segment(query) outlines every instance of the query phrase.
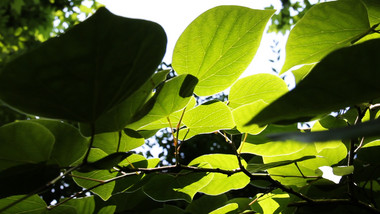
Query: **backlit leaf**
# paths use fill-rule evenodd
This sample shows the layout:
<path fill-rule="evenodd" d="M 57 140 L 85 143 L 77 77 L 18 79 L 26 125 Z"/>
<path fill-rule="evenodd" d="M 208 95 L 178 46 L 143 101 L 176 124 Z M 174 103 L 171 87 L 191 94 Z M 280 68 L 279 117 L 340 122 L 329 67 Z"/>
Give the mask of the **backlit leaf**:
<path fill-rule="evenodd" d="M 189 25 L 179 38 L 176 44 L 173 55 L 173 66 L 178 74 L 191 74 L 198 78 L 199 82 L 194 91 L 197 95 L 203 96 L 210 95 L 220 92 L 229 87 L 241 74 L 248 66 L 252 60 L 259 46 L 264 29 L 268 21 L 275 11 L 271 10 L 255 10 L 239 6 L 220 6 L 209 10 L 202 14 Z"/>
<path fill-rule="evenodd" d="M 288 90 L 286 83 L 279 77 L 275 75 L 263 73 L 250 76 L 240 79 L 231 87 L 229 95 L 229 102 L 228 106 L 235 109 L 240 106 L 251 103 L 261 100 L 267 103 L 271 103 L 276 99 L 287 92 Z"/>
<path fill-rule="evenodd" d="M 218 195 L 227 192 L 231 190 L 244 188 L 249 182 L 250 178 L 242 172 L 240 172 L 229 176 L 225 174 L 217 173 L 210 173 L 209 176 L 213 175 L 212 180 L 204 187 L 199 191 L 206 194 L 211 195 Z M 205 155 L 198 157 L 191 161 L 189 165 L 194 165 L 204 163 L 208 163 L 209 165 L 202 168 L 217 168 L 227 170 L 231 170 L 238 169 L 239 167 L 236 155 L 222 154 L 211 154 L 209 155 Z M 248 164 L 243 160 L 242 163 L 244 167 Z"/>
<path fill-rule="evenodd" d="M 184 200 L 190 203 L 196 193 L 205 186 L 212 180 L 213 176 L 208 175 L 208 173 L 198 172 L 184 175 L 179 175 L 175 176 L 168 174 L 158 174 L 151 178 L 149 182 L 143 186 L 143 191 L 152 198 L 157 201 L 163 202 L 167 201 L 176 200 Z"/>
<path fill-rule="evenodd" d="M 1 213 L 4 214 L 19 214 L 23 213 L 34 214 L 45 214 L 46 212 L 46 204 L 40 196 L 36 195 L 32 195 L 32 196 L 22 201 L 16 206 L 14 206 L 10 208 L 3 212 Z M 16 195 L 18 196 L 13 196 L 2 199 L 0 199 L 0 209 L 1 209 L 10 204 L 23 197 L 25 196 L 23 195 Z"/>
<path fill-rule="evenodd" d="M 121 152 L 126 152 L 136 148 L 144 144 L 145 142 L 144 138 L 137 132 L 133 130 L 129 129 L 125 129 L 127 130 L 119 132 L 104 133 L 96 135 L 95 136 L 93 144 L 94 147 L 99 148 L 108 154 L 110 154 L 116 152 L 118 147 L 119 141 L 120 140 L 119 150 L 118 151 Z"/>
<path fill-rule="evenodd" d="M 379 67 L 380 69 L 380 51 L 380 39 L 375 39 L 354 46 L 343 48 L 332 53 L 327 56 L 319 63 L 314 68 L 293 90 L 279 98 L 254 117 L 249 123 L 263 125 L 271 123 L 290 123 L 302 121 L 308 121 L 317 116 L 325 114 L 357 104 L 375 99 L 380 97 L 380 86 L 379 82 L 380 76 Z"/>
<path fill-rule="evenodd" d="M 317 62 L 329 53 L 337 49 L 347 46 L 370 30 L 370 25 L 366 8 L 364 6 L 360 1 L 352 0 L 345 1 L 336 1 L 323 3 L 313 6 L 295 26 L 291 31 L 286 46 L 286 60 L 281 72 L 282 73 L 297 65 L 307 64 Z"/>
<path fill-rule="evenodd" d="M 212 102 L 200 105 L 188 111 L 186 111 L 182 121 L 186 125 L 186 129 L 181 130 L 180 135 L 180 140 L 187 134 L 187 139 L 198 134 L 205 133 L 211 133 L 218 130 L 223 129 L 232 129 L 235 125 L 230 108 L 222 102 L 216 101 L 217 102 Z M 187 129 L 189 132 L 187 133 Z"/>

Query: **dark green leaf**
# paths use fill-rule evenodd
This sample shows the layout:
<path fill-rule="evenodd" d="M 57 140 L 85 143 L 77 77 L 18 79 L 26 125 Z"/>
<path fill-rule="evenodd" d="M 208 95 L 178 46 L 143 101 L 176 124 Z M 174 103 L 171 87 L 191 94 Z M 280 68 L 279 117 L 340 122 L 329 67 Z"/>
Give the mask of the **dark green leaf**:
<path fill-rule="evenodd" d="M 43 188 L 49 182 L 55 178 L 59 175 L 60 170 L 58 165 L 47 165 L 44 163 L 40 163 L 36 164 L 24 164 L 15 166 L 7 169 L 0 172 L 0 198 L 2 198 L 14 195 L 28 194 L 39 189 Z"/>
<path fill-rule="evenodd" d="M 184 80 L 181 86 L 179 93 L 180 96 L 184 98 L 192 96 L 193 94 L 194 89 L 198 82 L 198 78 L 192 75 L 187 75 Z"/>
<path fill-rule="evenodd" d="M 80 172 L 90 172 L 96 170 L 108 170 L 112 168 L 129 156 L 135 152 L 115 152 L 117 153 L 113 153 L 94 162 L 88 163 L 82 166 L 77 170 Z"/>
<path fill-rule="evenodd" d="M 72 199 L 57 207 L 56 207 L 48 212 L 48 214 L 70 214 L 93 213 L 95 209 L 95 205 L 94 196 L 89 196 L 91 197 L 76 198 Z M 60 199 L 63 200 L 65 199 Z"/>
<path fill-rule="evenodd" d="M 19 214 L 23 213 L 34 214 L 45 214 L 46 212 L 46 204 L 41 197 L 36 194 L 22 201 L 16 206 L 14 206 L 10 208 L 3 212 L 1 213 L 4 214 Z M 13 196 L 2 199 L 0 199 L 0 209 L 1 209 L 10 204 L 24 197 L 24 195 L 16 195 L 18 196 Z"/>
<path fill-rule="evenodd" d="M 33 122 L 21 121 L 23 122 L 18 122 L 7 124 L 1 127 L 0 128 L 0 170 L 2 170 L 14 166 L 22 164 L 33 163 L 38 163 L 43 162 L 49 160 L 53 149 L 54 143 L 54 136 L 48 129 L 41 125 Z"/>
<path fill-rule="evenodd" d="M 107 132 L 113 132 L 122 130 L 127 124 L 131 123 L 133 118 L 138 111 L 140 111 L 143 106 L 152 95 L 154 89 L 165 80 L 169 70 L 164 70 L 156 73 L 152 76 L 150 80 L 140 87 L 140 89 L 135 92 L 129 97 L 98 118 L 95 123 L 95 134 Z M 82 133 L 86 136 L 91 136 L 92 132 L 90 124 L 84 123 L 80 123 L 80 129 Z M 151 104 L 154 105 L 153 101 Z"/>
<path fill-rule="evenodd" d="M 302 121 L 308 121 L 318 116 L 322 115 L 357 104 L 371 100 L 380 97 L 380 86 L 379 82 L 380 76 L 380 51 L 380 39 L 375 39 L 351 47 L 343 48 L 332 53 L 325 57 L 321 62 L 316 65 L 305 79 L 300 82 L 297 87 L 268 106 L 253 118 L 248 124 L 256 124 L 263 125 L 271 123 L 290 123 Z"/>
<path fill-rule="evenodd" d="M 380 136 L 380 121 L 378 118 L 377 120 L 371 121 L 366 122 L 355 125 L 342 128 L 337 128 L 326 131 L 304 132 L 306 133 L 296 132 L 281 133 L 271 134 L 267 136 L 274 141 L 278 141 L 289 140 L 289 139 L 302 142 L 321 142 L 335 140 L 343 140 L 356 139 L 360 137 L 367 137 Z"/>
<path fill-rule="evenodd" d="M 130 96 L 146 82 L 154 72 L 161 61 L 166 49 L 166 34 L 158 24 L 143 20 L 125 18 L 111 14 L 106 8 L 100 8 L 95 14 L 82 23 L 75 26 L 65 34 L 47 41 L 38 47 L 8 63 L 1 73 L 0 78 L 0 98 L 8 104 L 20 110 L 28 113 L 46 117 L 65 119 L 83 122 L 94 122 L 101 115 Z"/>
<path fill-rule="evenodd" d="M 50 160 L 51 159 L 57 162 L 61 167 L 65 167 L 69 166 L 83 156 L 87 150 L 88 146 L 88 140 L 82 136 L 79 132 L 79 130 L 68 124 L 64 123 L 60 121 L 52 120 L 44 120 L 38 119 L 40 120 L 31 120 L 31 121 L 42 125 L 48 129 L 55 137 L 55 141 Z"/>
<path fill-rule="evenodd" d="M 315 158 L 315 156 L 307 156 L 293 160 L 287 160 L 275 162 L 264 164 L 248 163 L 247 169 L 250 173 L 254 173 L 267 170 L 268 169 L 276 167 L 283 166 L 306 160 Z"/>

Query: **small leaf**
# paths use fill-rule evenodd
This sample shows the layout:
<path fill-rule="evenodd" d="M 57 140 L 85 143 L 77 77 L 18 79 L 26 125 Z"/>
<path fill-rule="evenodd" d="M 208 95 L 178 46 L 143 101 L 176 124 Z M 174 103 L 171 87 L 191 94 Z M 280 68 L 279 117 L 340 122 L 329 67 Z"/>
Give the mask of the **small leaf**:
<path fill-rule="evenodd" d="M 356 139 L 360 137 L 367 137 L 380 136 L 380 119 L 370 121 L 351 126 L 340 128 L 331 129 L 327 131 L 321 131 L 309 132 L 303 133 L 299 132 L 277 133 L 268 135 L 268 137 L 274 141 L 293 140 L 303 142 L 322 142 L 336 140 L 345 140 Z"/>
<path fill-rule="evenodd" d="M 187 135 L 186 140 L 198 134 L 205 133 L 211 133 L 218 130 L 225 129 L 232 129 L 235 125 L 230 108 L 222 102 L 218 101 L 200 105 L 188 111 L 186 111 L 182 121 L 186 125 L 186 129 L 182 129 L 180 132 L 180 140 L 187 134 Z M 187 129 L 189 132 L 187 133 Z"/>
<path fill-rule="evenodd" d="M 37 214 L 45 214 L 46 212 L 46 204 L 42 198 L 36 194 L 37 195 L 33 195 L 22 201 L 16 206 L 14 206 L 2 212 L 2 214 L 16 214 L 20 213 Z M 14 202 L 24 197 L 24 195 L 18 195 L 16 196 L 12 196 L 2 199 L 0 199 L 0 209 L 1 209 Z"/>
<path fill-rule="evenodd" d="M 296 88 L 281 97 L 269 105 L 252 119 L 248 124 L 254 124 L 263 125 L 271 123 L 291 123 L 303 121 L 308 121 L 316 117 L 354 105 L 380 97 L 380 83 L 379 85 L 380 74 L 379 70 L 380 66 L 380 51 L 380 39 L 375 39 L 353 46 L 338 50 L 330 54 L 314 67 L 312 71 L 298 84 Z"/>
<path fill-rule="evenodd" d="M 112 168 L 129 156 L 134 153 L 132 152 L 117 152 L 108 155 L 94 162 L 91 162 L 87 163 L 79 168 L 77 171 L 80 172 L 89 172 L 97 170 L 108 170 Z"/>
<path fill-rule="evenodd" d="M 353 0 L 347 0 L 345 1 L 336 1 L 317 4 L 311 8 L 299 22 L 295 26 L 291 31 L 286 46 L 286 60 L 281 72 L 282 74 L 294 66 L 313 63 L 320 61 L 325 56 L 329 53 L 337 49 L 350 45 L 355 40 L 366 34 L 370 29 L 367 11 L 363 4 L 359 1 Z"/>
<path fill-rule="evenodd" d="M 143 186 L 143 191 L 149 196 L 155 200 L 161 202 L 176 200 L 184 200 L 190 203 L 196 193 L 205 186 L 209 183 L 213 176 L 206 175 L 209 173 L 202 173 L 198 172 L 196 173 L 192 173 L 190 174 L 173 176 L 168 174 L 159 174 L 154 176 L 147 184 Z"/>
<path fill-rule="evenodd" d="M 334 174 L 338 176 L 343 176 L 351 174 L 354 172 L 354 166 L 350 165 L 352 166 L 341 166 L 333 167 L 332 169 Z"/>
<path fill-rule="evenodd" d="M 202 14 L 191 23 L 181 35 L 176 44 L 173 55 L 173 67 L 178 74 L 191 74 L 199 79 L 199 82 L 195 89 L 195 93 L 200 96 L 211 95 L 222 91 L 230 86 L 248 66 L 252 60 L 259 46 L 264 29 L 269 19 L 273 14 L 275 10 L 255 10 L 244 7 L 236 6 L 220 6 L 209 10 Z"/>
<path fill-rule="evenodd" d="M 214 176 L 211 181 L 204 187 L 199 191 L 206 194 L 211 195 L 218 195 L 229 191 L 235 189 L 239 189 L 243 188 L 248 184 L 250 180 L 248 176 L 247 176 L 242 172 L 240 172 L 229 176 L 225 174 L 217 173 L 209 173 Z M 232 170 L 239 169 L 239 165 L 237 159 L 235 155 L 221 154 L 211 154 L 209 155 L 205 155 L 198 157 L 190 162 L 189 165 L 194 165 L 202 163 L 208 163 L 209 165 L 202 168 L 212 168 L 216 169 L 217 168 L 227 170 Z M 242 162 L 243 166 L 247 165 L 244 159 Z"/>
<path fill-rule="evenodd" d="M 192 96 L 193 94 L 194 89 L 198 82 L 198 79 L 192 75 L 187 75 L 184 80 L 181 86 L 179 93 L 180 96 L 184 98 Z"/>
<path fill-rule="evenodd" d="M 95 203 L 94 196 L 89 196 L 91 197 L 76 198 L 72 199 L 57 207 L 56 207 L 48 212 L 49 213 L 54 214 L 69 213 L 71 212 L 76 214 L 83 213 L 93 213 L 95 209 Z M 65 199 L 60 199 L 63 200 Z"/>
<path fill-rule="evenodd" d="M 315 156 L 307 156 L 292 160 L 287 160 L 275 162 L 273 162 L 266 164 L 259 164 L 253 163 L 255 164 L 249 163 L 248 164 L 247 169 L 250 173 L 254 173 L 267 170 L 268 169 L 277 167 L 282 166 L 289 165 L 298 162 L 311 159 L 316 158 Z"/>
<path fill-rule="evenodd" d="M 183 84 L 190 86 L 195 83 L 192 77 L 189 78 L 188 75 L 181 75 L 173 78 L 165 82 L 164 84 L 146 104 L 136 117 L 135 122 L 126 126 L 128 128 L 136 130 L 142 127 L 160 119 L 165 118 L 169 116 L 173 113 L 184 108 L 189 102 L 191 97 L 181 97 L 180 92 Z M 186 94 L 190 92 L 191 87 L 186 91 Z M 186 83 L 185 81 L 191 81 Z"/>
<path fill-rule="evenodd" d="M 238 209 L 238 204 L 236 203 L 229 203 L 231 204 L 224 205 L 224 206 L 212 211 L 212 212 L 209 213 L 211 214 L 223 214 L 231 212 L 237 209 Z"/>
<path fill-rule="evenodd" d="M 138 147 L 139 147 L 145 143 L 145 141 L 143 137 L 137 132 L 133 130 L 129 129 L 125 129 L 125 130 L 119 133 L 119 132 L 104 133 L 95 135 L 94 141 L 93 144 L 94 147 L 99 148 L 108 154 L 110 154 L 116 152 L 119 145 L 119 152 L 127 152 Z M 119 139 L 120 141 L 120 146 L 119 143 Z"/>

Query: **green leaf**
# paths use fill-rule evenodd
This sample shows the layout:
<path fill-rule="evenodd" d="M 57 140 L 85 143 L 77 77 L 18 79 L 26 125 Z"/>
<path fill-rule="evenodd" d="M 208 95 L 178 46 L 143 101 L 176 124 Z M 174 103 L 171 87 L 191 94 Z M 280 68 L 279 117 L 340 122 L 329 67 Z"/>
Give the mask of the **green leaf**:
<path fill-rule="evenodd" d="M 366 6 L 369 18 L 369 19 L 371 26 L 376 24 L 380 23 L 380 2 L 376 0 L 361 0 L 365 6 Z"/>
<path fill-rule="evenodd" d="M 95 133 L 97 134 L 107 132 L 113 132 L 122 130 L 126 125 L 132 122 L 133 117 L 142 107 L 153 94 L 153 89 L 155 88 L 165 80 L 169 70 L 164 70 L 156 73 L 152 76 L 150 80 L 143 85 L 129 97 L 114 107 L 109 111 L 99 117 L 95 122 Z M 91 136 L 91 125 L 86 123 L 80 123 L 80 129 L 82 133 L 86 136 Z"/>
<path fill-rule="evenodd" d="M 31 121 L 42 125 L 48 129 L 54 135 L 55 139 L 54 147 L 53 148 L 50 159 L 54 160 L 56 163 L 62 167 L 66 167 L 69 166 L 83 156 L 87 150 L 88 146 L 88 140 L 82 136 L 79 132 L 79 130 L 68 124 L 64 123 L 60 121 L 52 120 L 44 120 L 40 119 L 38 120 L 31 120 Z"/>
<path fill-rule="evenodd" d="M 102 208 L 101 208 L 97 214 L 104 214 L 115 213 L 116 207 L 117 206 L 107 206 Z"/>
<path fill-rule="evenodd" d="M 35 163 L 35 164 L 49 160 L 53 149 L 54 143 L 54 136 L 48 129 L 41 125 L 33 122 L 21 121 L 23 122 L 16 122 L 4 125 L 5 126 L 0 127 L 0 171 L 10 167 L 23 164 Z"/>
<path fill-rule="evenodd" d="M 242 133 L 248 133 L 256 135 L 263 131 L 266 127 L 267 126 L 261 126 L 261 127 L 255 124 L 253 124 L 248 126 L 244 125 L 247 124 L 252 116 L 258 113 L 268 105 L 268 103 L 266 103 L 262 100 L 258 100 L 258 101 L 238 107 L 232 111 L 233 117 L 236 124 L 237 129 Z"/>
<path fill-rule="evenodd" d="M 2 214 L 19 214 L 23 213 L 34 214 L 45 214 L 46 212 L 46 204 L 41 197 L 37 195 L 34 195 L 22 201 L 16 206 L 14 206 L 2 212 Z M 2 199 L 0 199 L 0 209 L 1 209 L 10 204 L 24 197 L 24 195 L 16 195 L 18 196 L 13 196 Z"/>
<path fill-rule="evenodd" d="M 217 209 L 209 213 L 212 214 L 223 214 L 231 212 L 237 209 L 238 209 L 238 204 L 236 203 L 229 203 L 231 204 L 224 205 L 224 206 Z"/>
<path fill-rule="evenodd" d="M 106 180 L 111 179 L 117 176 L 117 172 L 110 173 L 108 170 L 95 170 L 97 171 L 93 171 L 86 173 L 77 172 L 77 171 L 72 172 L 73 178 L 74 181 L 80 186 L 84 188 L 90 188 L 101 183 L 98 181 L 102 181 Z M 106 200 L 110 198 L 112 194 L 115 184 L 115 182 L 112 182 L 105 184 L 98 187 L 90 191 L 93 193 L 99 196 L 101 199 Z M 107 156 L 107 154 L 101 150 L 94 148 L 96 149 L 91 149 L 91 151 L 88 160 L 90 162 L 95 162 Z M 81 177 L 76 177 L 76 176 L 80 176 Z"/>
<path fill-rule="evenodd" d="M 351 174 L 354 172 L 354 166 L 336 166 L 338 167 L 333 167 L 333 173 L 338 176 L 343 176 Z"/>
<path fill-rule="evenodd" d="M 295 84 L 297 84 L 309 74 L 312 69 L 315 65 L 316 64 L 307 64 L 309 65 L 304 65 L 300 68 L 295 70 L 290 71 L 293 73 L 295 80 Z"/>
<path fill-rule="evenodd" d="M 191 213 L 207 214 L 216 209 L 226 204 L 226 203 L 228 199 L 226 195 L 224 194 L 215 196 L 204 195 L 194 201 L 186 207 L 186 212 Z"/>
<path fill-rule="evenodd" d="M 251 179 L 242 172 L 240 172 L 229 176 L 224 174 L 218 173 L 210 173 L 209 176 L 213 175 L 212 180 L 204 187 L 199 191 L 206 194 L 211 195 L 218 195 L 229 191 L 235 189 L 240 189 L 245 187 Z M 220 154 L 212 154 L 208 155 L 205 155 L 198 157 L 190 162 L 189 165 L 194 165 L 204 163 L 208 163 L 209 165 L 202 168 L 212 168 L 216 169 L 217 168 L 225 170 L 234 170 L 240 168 L 237 159 L 236 155 Z M 243 159 L 242 162 L 243 166 L 246 166 L 247 164 Z"/>
<path fill-rule="evenodd" d="M 305 148 L 306 144 L 293 141 L 279 142 L 274 142 L 265 136 L 269 134 L 269 133 L 273 133 L 298 130 L 295 125 L 282 127 L 278 126 L 270 125 L 259 135 L 249 135 L 244 143 L 241 143 L 240 148 L 237 150 L 243 153 L 247 153 L 254 154 L 262 156 L 276 156 L 290 154 L 294 153 L 301 150 Z"/>
<path fill-rule="evenodd" d="M 186 126 L 186 128 L 180 131 L 180 139 L 184 139 L 182 138 L 187 134 L 186 140 L 198 134 L 205 133 L 211 133 L 218 130 L 225 129 L 229 129 L 234 128 L 235 124 L 233 120 L 231 111 L 225 103 L 218 101 L 212 102 L 200 105 L 188 111 L 186 111 L 182 121 Z"/>
<path fill-rule="evenodd" d="M 307 156 L 292 160 L 286 160 L 277 162 L 273 162 L 266 164 L 248 163 L 247 169 L 250 173 L 254 173 L 277 167 L 282 166 L 289 165 L 298 162 L 311 159 L 316 158 L 315 156 Z"/>
<path fill-rule="evenodd" d="M 164 204 L 164 206 L 165 207 L 156 209 L 149 213 L 150 214 L 185 214 L 185 211 L 176 206 Z"/>
<path fill-rule="evenodd" d="M 359 1 L 353 0 L 349 0 L 345 1 L 336 1 L 317 4 L 310 9 L 305 15 L 295 26 L 291 31 L 286 46 L 286 56 L 285 63 L 282 69 L 281 74 L 294 66 L 299 65 L 314 63 L 319 61 L 330 52 L 343 47 L 351 45 L 352 42 L 364 35 L 370 30 L 370 26 L 367 11 L 363 4 Z"/>
<path fill-rule="evenodd" d="M 343 128 L 339 128 L 331 129 L 327 131 L 322 131 L 302 133 L 298 132 L 282 133 L 268 135 L 268 137 L 274 141 L 280 141 L 289 139 L 298 141 L 303 142 L 321 142 L 335 140 L 345 140 L 356 139 L 360 137 L 367 137 L 380 136 L 380 119 L 370 121 L 351 126 L 348 126 Z"/>
<path fill-rule="evenodd" d="M 95 209 L 95 203 L 94 196 L 89 196 L 91 197 L 76 198 L 72 199 L 57 207 L 56 207 L 48 212 L 50 214 L 54 214 L 71 213 L 75 214 L 88 213 L 93 213 Z"/>
<path fill-rule="evenodd" d="M 180 95 L 181 89 L 186 91 L 186 94 L 189 95 L 189 91 L 195 82 L 193 77 L 187 77 L 190 75 L 180 75 L 169 80 L 159 89 L 157 90 L 155 95 L 147 102 L 140 114 L 136 116 L 136 122 L 126 126 L 128 128 L 136 130 L 146 125 L 158 120 L 162 118 L 166 118 L 173 113 L 184 108 L 189 103 L 191 96 L 183 97 Z"/>
<path fill-rule="evenodd" d="M 209 10 L 202 14 L 197 18 L 187 27 L 178 40 L 175 47 L 173 55 L 173 67 L 178 74 L 191 74 L 198 78 L 199 82 L 194 91 L 197 95 L 202 96 L 211 95 L 224 90 L 230 86 L 241 74 L 248 66 L 252 60 L 259 46 L 263 32 L 268 21 L 273 14 L 275 10 L 255 10 L 238 6 L 220 6 Z"/>
<path fill-rule="evenodd" d="M 143 20 L 125 18 L 111 14 L 106 8 L 100 8 L 95 14 L 82 23 L 78 24 L 59 37 L 51 39 L 34 49 L 8 63 L 1 73 L 0 78 L 0 98 L 13 107 L 28 113 L 44 117 L 64 119 L 82 122 L 95 122 L 99 117 L 130 96 L 146 82 L 154 72 L 161 61 L 166 49 L 166 36 L 164 31 L 158 24 Z"/>
<path fill-rule="evenodd" d="M 380 83 L 379 85 L 380 74 L 379 70 L 380 66 L 380 51 L 380 39 L 365 42 L 354 46 L 343 48 L 332 53 L 325 57 L 321 62 L 317 64 L 305 79 L 298 84 L 296 88 L 278 99 L 267 107 L 253 118 L 248 124 L 256 124 L 263 125 L 271 123 L 290 123 L 302 121 L 308 121 L 315 117 L 353 105 L 372 100 L 380 97 Z"/>
<path fill-rule="evenodd" d="M 198 172 L 184 175 L 179 175 L 175 176 L 167 174 L 159 174 L 150 179 L 148 183 L 143 186 L 143 190 L 148 196 L 157 201 L 162 202 L 176 200 L 184 200 L 190 203 L 196 193 L 205 186 L 211 181 L 213 176 L 206 175 L 209 173 Z"/>
<path fill-rule="evenodd" d="M 124 129 L 126 130 L 119 133 L 118 132 L 104 133 L 96 135 L 94 139 L 93 146 L 102 150 L 108 154 L 112 153 L 117 152 L 118 145 L 120 140 L 119 152 L 126 152 L 136 148 L 139 147 L 145 143 L 145 141 L 143 137 L 137 132 L 133 130 L 129 129 Z"/>
<path fill-rule="evenodd" d="M 0 187 L 1 191 L 0 194 L 0 198 L 8 197 L 8 196 L 24 194 L 28 194 L 41 188 L 46 186 L 46 184 L 58 176 L 59 176 L 60 170 L 59 165 L 48 165 L 44 163 L 40 163 L 36 164 L 24 164 L 11 167 L 1 171 L 0 176 Z"/>
<path fill-rule="evenodd" d="M 279 77 L 275 75 L 263 73 L 250 76 L 240 79 L 231 87 L 229 95 L 229 102 L 228 106 L 234 109 L 241 106 L 255 102 L 261 99 L 263 102 L 270 103 L 277 99 L 279 97 L 289 91 L 288 90 L 286 83 Z"/>
<path fill-rule="evenodd" d="M 87 163 L 82 166 L 78 169 L 78 172 L 89 172 L 97 170 L 109 170 L 111 169 L 132 154 L 134 153 L 132 152 L 117 152 L 108 155 L 96 161 Z"/>

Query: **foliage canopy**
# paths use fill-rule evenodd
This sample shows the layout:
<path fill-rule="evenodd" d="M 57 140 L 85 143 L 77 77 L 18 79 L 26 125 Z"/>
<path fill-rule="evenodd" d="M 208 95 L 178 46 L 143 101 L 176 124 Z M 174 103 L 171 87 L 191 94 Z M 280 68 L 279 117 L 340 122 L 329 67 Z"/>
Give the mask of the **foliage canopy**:
<path fill-rule="evenodd" d="M 167 80 L 168 70 L 156 71 L 166 50 L 166 34 L 157 23 L 115 16 L 102 7 L 96 13 L 61 36 L 49 40 L 8 62 L 0 72 L 0 99 L 9 106 L 22 112 L 41 117 L 41 119 L 18 121 L 0 126 L 0 213 L 237 213 L 248 212 L 271 213 L 380 213 L 380 197 L 378 149 L 380 145 L 379 94 L 380 5 L 374 0 L 342 0 L 337 2 L 320 3 L 310 9 L 291 31 L 287 45 L 286 61 L 282 71 L 286 75 L 295 75 L 297 87 L 289 92 L 282 77 L 274 74 L 258 74 L 238 79 L 255 55 L 265 27 L 274 10 L 255 10 L 238 6 L 221 6 L 208 10 L 191 23 L 178 40 L 173 55 L 173 67 L 178 75 Z M 174 144 L 175 164 L 159 166 L 159 159 L 150 159 L 130 151 L 141 146 L 147 138 L 163 128 L 170 128 Z M 188 163 L 183 163 L 180 153 L 181 147 L 205 133 L 220 135 L 230 147 L 230 153 L 212 153 L 196 157 Z M 38 196 L 69 175 L 82 190 L 54 205 L 48 205 Z M 212 95 L 231 88 L 228 101 L 210 101 L 197 105 L 195 95 Z M 309 130 L 299 130 L 297 122 L 316 121 Z M 334 176 L 327 176 L 329 169 Z"/>

